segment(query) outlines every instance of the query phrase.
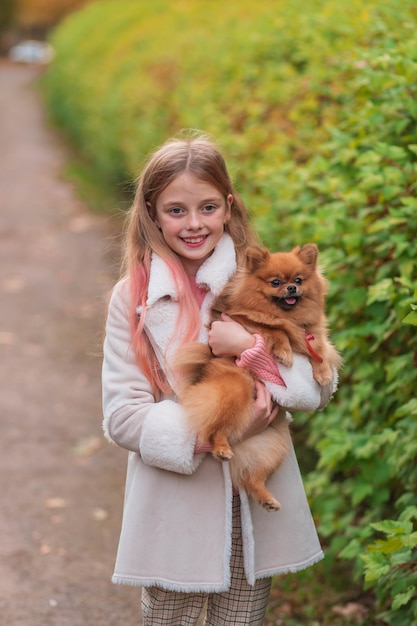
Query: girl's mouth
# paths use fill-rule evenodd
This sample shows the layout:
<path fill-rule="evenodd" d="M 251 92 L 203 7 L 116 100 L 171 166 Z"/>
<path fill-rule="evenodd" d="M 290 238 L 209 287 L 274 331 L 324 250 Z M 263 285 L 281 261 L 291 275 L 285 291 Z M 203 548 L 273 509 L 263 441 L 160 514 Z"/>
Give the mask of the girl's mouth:
<path fill-rule="evenodd" d="M 200 236 L 190 237 L 185 237 L 181 238 L 183 242 L 187 244 L 189 246 L 198 246 L 204 242 L 207 239 L 208 235 L 198 235 Z"/>

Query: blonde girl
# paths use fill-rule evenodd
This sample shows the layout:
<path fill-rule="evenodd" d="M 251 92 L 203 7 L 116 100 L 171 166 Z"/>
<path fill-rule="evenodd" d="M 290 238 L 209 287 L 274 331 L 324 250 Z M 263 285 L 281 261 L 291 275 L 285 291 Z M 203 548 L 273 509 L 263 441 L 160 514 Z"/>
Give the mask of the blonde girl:
<path fill-rule="evenodd" d="M 180 343 L 196 340 L 208 343 L 216 356 L 234 356 L 255 372 L 268 370 L 279 379 L 276 364 L 256 339 L 227 316 L 208 328 L 210 306 L 240 262 L 248 245 L 258 243 L 244 204 L 232 184 L 223 157 L 214 142 L 204 136 L 194 135 L 168 141 L 151 155 L 138 180 L 136 195 L 128 217 L 123 275 L 113 291 L 109 307 L 104 346 L 103 379 L 104 430 L 108 439 L 129 451 L 123 519 L 113 582 L 142 586 L 143 625 L 195 625 L 204 606 L 206 625 L 262 625 L 273 575 L 304 568 L 323 558 L 293 450 L 267 485 L 283 504 L 282 510 L 273 514 L 256 505 L 232 484 L 228 464 L 218 462 L 209 454 L 210 443 L 197 445 L 181 405 L 176 401 L 175 384 L 168 364 Z M 244 439 L 267 428 L 281 409 L 273 403 L 265 384 L 257 383 L 252 422 Z M 323 405 L 330 395 L 322 392 L 310 401 Z M 305 399 L 315 394 L 311 384 L 306 386 Z"/>

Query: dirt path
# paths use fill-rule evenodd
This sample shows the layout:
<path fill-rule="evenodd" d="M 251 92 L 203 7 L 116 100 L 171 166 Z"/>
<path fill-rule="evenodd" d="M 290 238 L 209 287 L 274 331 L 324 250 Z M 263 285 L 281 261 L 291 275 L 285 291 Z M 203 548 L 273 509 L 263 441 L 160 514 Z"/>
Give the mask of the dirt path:
<path fill-rule="evenodd" d="M 111 226 L 105 219 L 92 216 L 76 197 L 71 185 L 60 177 L 67 155 L 60 141 L 45 124 L 42 108 L 33 85 L 38 72 L 35 68 L 12 65 L 3 61 L 0 65 L 0 358 L 1 438 L 0 470 L 1 482 L 0 535 L 0 623 L 9 626 L 139 626 L 139 593 L 137 589 L 112 585 L 110 581 L 119 531 L 126 458 L 124 452 L 105 443 L 101 435 L 100 379 L 102 330 L 107 292 L 113 281 L 117 261 Z"/>

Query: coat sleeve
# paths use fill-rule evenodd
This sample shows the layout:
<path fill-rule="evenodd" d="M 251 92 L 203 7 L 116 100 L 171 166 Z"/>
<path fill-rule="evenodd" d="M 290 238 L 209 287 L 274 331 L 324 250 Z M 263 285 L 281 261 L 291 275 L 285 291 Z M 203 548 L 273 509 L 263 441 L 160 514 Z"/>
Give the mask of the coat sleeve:
<path fill-rule="evenodd" d="M 102 381 L 103 429 L 106 437 L 121 447 L 139 453 L 144 463 L 168 470 L 184 474 L 192 474 L 203 459 L 203 454 L 194 455 L 195 437 L 188 429 L 185 413 L 179 404 L 169 399 L 155 402 L 150 383 L 138 367 L 130 344 L 129 311 L 129 290 L 126 282 L 120 282 L 115 287 L 109 305 L 103 353 Z"/>
<path fill-rule="evenodd" d="M 314 380 L 312 367 L 309 360 L 306 356 L 295 353 L 293 355 L 293 365 L 289 368 L 279 364 L 279 370 L 280 374 L 285 384 L 285 386 L 275 384 L 269 381 L 264 381 L 265 385 L 270 392 L 275 401 L 281 406 L 291 411 L 313 412 L 326 406 L 337 389 L 338 381 L 338 373 L 336 369 L 333 370 L 333 381 L 329 384 L 325 386 L 321 386 Z"/>

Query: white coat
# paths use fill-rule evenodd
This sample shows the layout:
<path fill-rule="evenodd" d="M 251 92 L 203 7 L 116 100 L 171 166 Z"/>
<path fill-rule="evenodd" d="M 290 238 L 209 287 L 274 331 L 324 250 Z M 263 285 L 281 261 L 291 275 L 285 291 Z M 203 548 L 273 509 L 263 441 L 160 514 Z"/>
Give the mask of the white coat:
<path fill-rule="evenodd" d="M 129 307 L 129 289 L 127 281 L 121 281 L 115 286 L 109 307 L 104 347 L 103 390 L 104 432 L 109 439 L 129 451 L 123 519 L 113 582 L 145 586 L 156 585 L 172 590 L 193 592 L 220 592 L 228 589 L 230 581 L 232 486 L 227 462 L 220 463 L 207 454 L 194 454 L 195 439 L 188 429 L 184 411 L 172 395 L 155 403 L 149 382 L 136 365 L 132 349 L 128 317 Z M 252 502 L 244 492 L 240 492 L 245 571 L 249 585 L 259 578 L 302 569 L 320 560 L 323 556 L 303 486 L 294 450 L 268 482 L 268 487 L 283 505 L 279 512 L 269 512 Z M 145 330 L 162 365 L 166 348 L 170 354 L 177 344 L 170 341 L 176 333 L 178 310 L 176 289 L 166 263 L 155 254 L 152 259 L 148 294 Z M 203 321 L 200 341 L 208 340 L 204 324 L 208 317 L 211 303 L 235 270 L 235 252 L 230 236 L 224 235 L 213 253 L 197 272 L 197 283 L 204 283 L 208 289 L 201 311 Z M 304 402 L 301 410 L 312 410 L 320 406 L 320 389 L 313 380 L 307 358 L 301 357 L 300 375 L 295 374 L 297 367 L 293 366 L 291 374 L 295 381 L 287 382 L 283 404 L 290 406 L 291 388 L 297 388 L 296 396 Z M 307 369 L 308 383 L 303 381 Z"/>

